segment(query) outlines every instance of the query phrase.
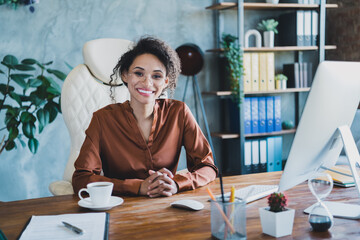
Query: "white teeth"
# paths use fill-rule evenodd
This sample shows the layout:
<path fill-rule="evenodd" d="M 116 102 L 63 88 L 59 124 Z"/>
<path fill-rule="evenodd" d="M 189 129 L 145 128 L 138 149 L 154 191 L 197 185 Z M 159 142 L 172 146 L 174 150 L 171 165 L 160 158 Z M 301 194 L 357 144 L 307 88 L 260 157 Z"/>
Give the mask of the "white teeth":
<path fill-rule="evenodd" d="M 148 91 L 140 89 L 137 90 L 141 93 L 150 94 L 152 93 L 152 91 Z"/>

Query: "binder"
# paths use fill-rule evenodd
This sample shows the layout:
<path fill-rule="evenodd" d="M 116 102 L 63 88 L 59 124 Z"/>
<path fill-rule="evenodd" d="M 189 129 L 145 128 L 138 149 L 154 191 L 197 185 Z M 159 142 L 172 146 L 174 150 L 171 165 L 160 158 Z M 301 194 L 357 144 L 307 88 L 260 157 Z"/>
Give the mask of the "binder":
<path fill-rule="evenodd" d="M 259 91 L 259 54 L 257 53 L 251 53 L 251 77 L 252 91 Z"/>
<path fill-rule="evenodd" d="M 274 137 L 269 137 L 266 139 L 267 145 L 267 172 L 273 172 L 275 168 L 274 169 L 275 163 L 275 159 L 274 161 L 275 155 L 275 142 Z"/>
<path fill-rule="evenodd" d="M 300 83 L 299 76 L 300 76 L 299 71 L 299 63 L 294 63 L 292 64 L 284 64 L 283 67 L 283 74 L 287 76 L 288 77 L 287 86 L 289 88 L 298 88 L 300 87 Z"/>
<path fill-rule="evenodd" d="M 259 128 L 259 133 L 265 133 L 266 131 L 266 98 L 264 97 L 258 97 L 258 104 Z"/>
<path fill-rule="evenodd" d="M 312 31 L 311 36 L 312 40 L 311 38 L 311 44 L 312 46 L 316 46 L 317 45 L 318 31 L 318 12 L 316 10 L 312 10 L 311 13 L 312 17 L 311 18 L 312 26 L 311 31 Z"/>
<path fill-rule="evenodd" d="M 260 170 L 260 165 L 259 148 L 259 140 L 252 140 L 251 142 L 252 160 L 252 173 L 258 173 Z"/>
<path fill-rule="evenodd" d="M 244 92 L 250 92 L 252 89 L 251 71 L 251 54 L 249 53 L 244 53 L 243 58 L 243 62 L 244 74 L 243 78 L 244 82 Z"/>
<path fill-rule="evenodd" d="M 284 14 L 280 15 L 279 20 L 278 33 L 279 31 L 278 37 L 280 46 L 304 46 L 304 11 L 302 10 L 297 10 L 299 11 Z"/>
<path fill-rule="evenodd" d="M 275 161 L 274 167 L 274 171 L 282 171 L 282 136 L 276 136 L 278 137 L 274 137 L 274 163 Z"/>
<path fill-rule="evenodd" d="M 260 166 L 260 172 L 266 172 L 267 170 L 267 146 L 266 139 L 259 139 L 259 148 Z"/>
<path fill-rule="evenodd" d="M 267 96 L 266 99 L 266 132 L 273 132 L 274 130 L 274 97 L 272 96 Z"/>
<path fill-rule="evenodd" d="M 298 64 L 299 68 L 298 66 L 299 70 L 299 87 L 302 88 L 303 88 L 304 84 L 304 70 L 303 72 L 304 66 L 302 62 L 299 62 Z"/>
<path fill-rule="evenodd" d="M 301 87 L 305 88 L 308 87 L 308 64 L 307 62 L 303 62 L 303 67 L 302 71 L 303 69 L 302 75 L 303 73 L 303 86 Z"/>
<path fill-rule="evenodd" d="M 275 61 L 274 52 L 268 52 L 267 54 L 266 52 L 267 60 L 267 90 L 272 91 L 270 90 L 275 90 Z"/>
<path fill-rule="evenodd" d="M 252 99 L 245 97 L 244 104 L 244 133 L 247 134 L 251 133 L 251 100 Z"/>
<path fill-rule="evenodd" d="M 251 133 L 259 133 L 259 126 L 258 109 L 258 98 L 256 97 L 252 97 L 251 100 Z"/>
<path fill-rule="evenodd" d="M 251 173 L 251 167 L 252 161 L 251 157 L 252 153 L 251 146 L 251 141 L 249 140 L 245 140 L 244 147 L 244 168 L 242 172 L 243 174 L 247 174 Z"/>
<path fill-rule="evenodd" d="M 265 91 L 269 90 L 267 88 L 267 64 L 268 66 L 267 61 L 268 61 L 267 57 L 267 53 L 259 53 L 259 90 L 261 91 Z"/>
<path fill-rule="evenodd" d="M 312 69 L 313 67 L 311 62 L 308 62 L 307 65 L 308 66 L 307 69 L 308 75 L 307 73 L 308 77 L 308 87 L 311 87 L 313 79 L 313 73 Z"/>
<path fill-rule="evenodd" d="M 281 96 L 274 96 L 274 130 L 276 131 L 280 131 L 282 130 L 281 121 Z"/>
<path fill-rule="evenodd" d="M 311 46 L 312 40 L 312 23 L 311 21 L 312 15 L 311 11 L 304 11 L 304 46 Z"/>

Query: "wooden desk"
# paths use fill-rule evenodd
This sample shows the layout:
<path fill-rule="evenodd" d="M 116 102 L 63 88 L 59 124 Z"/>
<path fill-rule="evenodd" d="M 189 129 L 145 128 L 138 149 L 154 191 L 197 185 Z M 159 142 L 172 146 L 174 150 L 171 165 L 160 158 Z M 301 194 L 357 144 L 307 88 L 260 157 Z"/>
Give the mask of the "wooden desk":
<path fill-rule="evenodd" d="M 109 239 L 211 239 L 210 222 L 210 205 L 205 187 L 198 189 L 178 194 L 169 198 L 157 198 L 153 199 L 142 197 L 124 197 L 125 201 L 123 205 L 114 208 L 108 211 L 110 215 Z M 11 202 L 0 202 L 0 227 L 9 240 L 16 239 L 31 215 L 39 215 L 89 212 L 90 210 L 77 206 L 78 196 L 68 195 L 67 196 L 51 197 Z M 350 220 L 335 218 L 335 224 L 329 232 L 321 233 L 313 233 L 308 222 L 308 215 L 304 214 L 303 210 L 315 201 L 308 188 L 306 182 L 286 192 L 289 198 L 289 207 L 296 209 L 295 221 L 292 236 L 288 236 L 281 239 L 323 239 L 327 238 L 340 239 L 360 239 L 360 222 L 356 220 Z M 277 172 L 228 177 L 224 178 L 225 191 L 229 191 L 232 184 L 237 188 L 253 184 L 277 184 L 281 173 Z M 258 208 L 266 206 L 266 198 L 247 204 L 247 239 L 274 239 L 262 233 L 258 210 Z M 204 203 L 205 208 L 197 213 L 169 207 L 169 203 L 183 198 L 195 199 Z M 338 200 L 344 202 L 358 203 L 355 188 L 345 189 L 335 187 L 327 200 Z M 220 193 L 218 180 L 208 185 L 216 195 Z"/>

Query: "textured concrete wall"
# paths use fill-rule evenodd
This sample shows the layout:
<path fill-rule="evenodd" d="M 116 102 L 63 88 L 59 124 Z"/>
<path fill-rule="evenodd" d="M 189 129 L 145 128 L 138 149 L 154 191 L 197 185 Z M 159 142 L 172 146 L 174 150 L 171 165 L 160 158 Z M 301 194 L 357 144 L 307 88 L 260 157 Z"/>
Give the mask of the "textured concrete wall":
<path fill-rule="evenodd" d="M 0 59 L 10 53 L 21 59 L 31 57 L 43 61 L 54 60 L 54 68 L 67 72 L 69 71 L 64 62 L 74 66 L 82 63 L 82 46 L 86 41 L 98 38 L 120 38 L 135 40 L 140 36 L 146 34 L 154 35 L 166 41 L 175 48 L 182 44 L 189 42 L 197 44 L 203 50 L 212 48 L 214 43 L 212 12 L 204 8 L 212 4 L 211 0 L 194 1 L 190 0 L 76 0 L 45 0 L 37 4 L 35 13 L 30 13 L 26 7 L 20 7 L 15 11 L 4 6 L 0 6 Z M 39 152 L 33 156 L 27 149 L 20 146 L 16 151 L 5 152 L 0 155 L 0 201 L 6 201 L 49 196 L 48 183 L 62 178 L 70 147 L 69 136 L 61 115 L 56 121 L 47 127 L 41 135 L 37 136 L 40 142 Z M 206 62 L 205 69 L 200 73 L 198 78 L 202 90 L 217 90 L 217 84 L 208 71 L 212 62 L 212 54 L 205 54 Z M 212 98 L 205 98 L 204 102 L 208 113 L 210 128 L 216 130 L 219 114 L 215 111 L 210 111 L 211 106 L 217 110 L 216 100 Z M 185 84 L 185 77 L 180 77 L 175 99 L 181 99 Z M 193 92 L 189 88 L 186 102 L 193 111 Z M 0 120 L 0 127 L 3 120 L 3 115 Z M 181 167 L 185 166 L 182 159 Z"/>
<path fill-rule="evenodd" d="M 327 43 L 337 45 L 337 50 L 327 52 L 326 59 L 331 60 L 358 61 L 360 60 L 360 0 L 328 0 L 328 3 L 337 3 L 339 7 L 335 9 L 329 9 L 327 12 L 328 16 L 327 17 Z"/>

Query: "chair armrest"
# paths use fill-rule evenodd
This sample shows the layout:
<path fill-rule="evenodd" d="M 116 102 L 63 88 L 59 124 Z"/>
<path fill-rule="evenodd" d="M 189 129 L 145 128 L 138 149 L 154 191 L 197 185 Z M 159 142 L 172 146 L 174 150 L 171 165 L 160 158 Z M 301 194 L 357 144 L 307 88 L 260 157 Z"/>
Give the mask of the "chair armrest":
<path fill-rule="evenodd" d="M 74 194 L 73 188 L 71 183 L 67 181 L 61 180 L 59 181 L 57 181 L 50 183 L 49 188 L 50 192 L 55 196 L 64 195 Z"/>

